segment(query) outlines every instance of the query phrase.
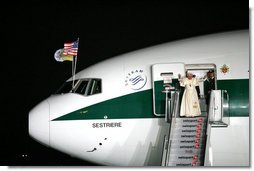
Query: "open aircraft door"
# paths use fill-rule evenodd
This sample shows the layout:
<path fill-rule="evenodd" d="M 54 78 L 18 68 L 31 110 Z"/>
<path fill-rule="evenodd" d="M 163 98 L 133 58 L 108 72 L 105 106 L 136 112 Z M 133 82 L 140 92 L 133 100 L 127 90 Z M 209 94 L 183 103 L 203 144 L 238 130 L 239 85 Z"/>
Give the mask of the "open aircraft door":
<path fill-rule="evenodd" d="M 213 90 L 211 93 L 210 101 L 209 114 L 209 121 L 212 127 L 226 127 L 230 124 L 229 115 L 229 95 L 227 91 L 225 90 Z"/>
<path fill-rule="evenodd" d="M 180 89 L 180 85 L 178 79 L 178 75 L 184 76 L 185 74 L 185 67 L 184 63 L 170 63 L 166 64 L 154 64 L 152 67 L 152 71 L 153 91 L 153 109 L 154 115 L 159 116 L 164 116 L 166 112 L 166 102 L 165 93 L 162 92 L 165 90 L 164 85 L 166 84 L 170 84 L 170 89 L 173 90 L 178 90 Z"/>

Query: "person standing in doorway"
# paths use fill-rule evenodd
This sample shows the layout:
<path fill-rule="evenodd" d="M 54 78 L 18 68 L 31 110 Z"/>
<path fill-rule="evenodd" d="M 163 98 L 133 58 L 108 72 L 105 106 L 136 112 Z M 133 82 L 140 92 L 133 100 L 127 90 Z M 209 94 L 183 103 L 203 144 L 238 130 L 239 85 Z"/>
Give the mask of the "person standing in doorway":
<path fill-rule="evenodd" d="M 200 116 L 201 114 L 201 113 L 198 96 L 196 88 L 196 86 L 199 86 L 199 82 L 200 80 L 195 77 L 193 77 L 193 73 L 189 71 L 188 71 L 186 75 L 188 77 L 184 78 L 181 78 L 181 75 L 179 75 L 179 81 L 181 86 L 185 88 L 182 99 L 180 112 L 180 116 L 191 117 Z"/>
<path fill-rule="evenodd" d="M 213 70 L 209 70 L 211 71 L 207 72 L 207 78 L 204 83 L 204 92 L 206 100 L 207 107 L 209 105 L 211 92 L 213 90 L 215 90 L 215 81 L 214 72 Z"/>

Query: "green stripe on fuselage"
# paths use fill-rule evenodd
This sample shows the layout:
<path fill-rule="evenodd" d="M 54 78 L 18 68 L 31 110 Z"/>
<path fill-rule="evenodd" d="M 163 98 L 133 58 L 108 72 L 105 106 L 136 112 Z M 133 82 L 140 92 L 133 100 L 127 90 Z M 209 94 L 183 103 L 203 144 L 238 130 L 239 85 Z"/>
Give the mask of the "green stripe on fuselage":
<path fill-rule="evenodd" d="M 238 80 L 221 80 L 217 81 L 217 88 L 223 90 L 227 90 L 227 91 L 229 95 L 229 108 L 230 116 L 234 117 L 249 116 L 249 79 L 240 79 Z"/>
<path fill-rule="evenodd" d="M 122 96 L 108 100 L 86 107 L 64 115 L 53 120 L 53 121 L 68 120 L 79 120 L 102 119 L 121 119 L 144 118 L 160 118 L 160 117 L 153 115 L 153 100 L 152 89 L 147 90 Z M 229 94 L 230 98 L 230 116 L 232 117 L 249 116 L 249 79 L 243 79 L 241 80 L 219 80 L 217 83 L 219 89 L 227 90 Z"/>
<path fill-rule="evenodd" d="M 99 119 L 103 119 L 107 116 L 107 119 L 120 119 L 141 118 L 152 118 L 157 117 L 153 115 L 152 106 L 152 90 L 150 89 L 151 90 L 147 90 L 136 93 L 134 93 L 119 97 L 102 102 L 89 106 L 62 116 L 58 118 L 54 119 L 55 120 L 68 120 Z"/>

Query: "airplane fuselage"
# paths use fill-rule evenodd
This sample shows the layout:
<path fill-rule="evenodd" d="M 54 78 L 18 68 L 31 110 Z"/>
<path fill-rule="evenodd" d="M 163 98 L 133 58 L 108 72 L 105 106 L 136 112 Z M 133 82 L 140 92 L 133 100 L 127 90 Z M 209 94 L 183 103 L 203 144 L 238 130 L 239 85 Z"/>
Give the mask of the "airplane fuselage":
<path fill-rule="evenodd" d="M 188 70 L 203 72 L 212 68 L 216 75 L 216 89 L 227 90 L 230 98 L 229 102 L 230 122 L 226 128 L 212 128 L 210 134 L 210 144 L 212 148 L 212 166 L 249 166 L 249 36 L 248 31 L 238 31 L 227 33 L 215 34 L 177 41 L 147 48 L 118 56 L 101 62 L 85 69 L 76 74 L 75 79 L 79 80 L 78 85 L 87 88 L 86 90 L 76 89 L 79 93 L 62 93 L 52 95 L 43 101 L 30 111 L 29 118 L 29 131 L 31 136 L 41 143 L 73 156 L 102 165 L 119 166 L 157 166 L 161 164 L 164 136 L 168 134 L 169 124 L 165 122 L 163 112 L 155 112 L 162 110 L 155 102 L 155 83 L 162 80 L 154 77 L 153 65 L 168 64 L 173 66 L 180 65 L 184 67 L 181 71 L 176 68 L 173 78 L 177 79 L 179 73 L 183 74 Z M 93 89 L 96 85 L 100 85 L 97 91 Z M 68 81 L 72 82 L 71 77 Z"/>

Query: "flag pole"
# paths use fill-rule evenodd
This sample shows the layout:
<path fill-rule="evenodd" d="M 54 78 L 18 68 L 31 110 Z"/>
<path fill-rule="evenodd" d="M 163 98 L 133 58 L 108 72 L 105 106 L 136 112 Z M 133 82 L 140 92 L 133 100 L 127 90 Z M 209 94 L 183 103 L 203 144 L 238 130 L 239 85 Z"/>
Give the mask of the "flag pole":
<path fill-rule="evenodd" d="M 72 89 L 72 91 L 74 87 L 75 75 L 76 71 L 77 59 L 77 55 L 72 57 L 74 58 L 72 62 L 73 62 L 73 67 L 72 65 L 73 70 L 72 73 L 73 71 L 72 75 L 73 73 L 72 79 L 73 77 Z M 79 46 L 79 37 L 77 40 Z"/>
<path fill-rule="evenodd" d="M 75 60 L 74 63 L 73 77 L 73 87 L 74 89 L 74 85 L 75 75 L 76 69 L 77 59 L 77 55 L 76 57 L 75 55 L 73 60 Z"/>
<path fill-rule="evenodd" d="M 73 92 L 74 84 L 74 58 L 72 61 L 72 90 Z M 73 58 L 75 57 L 74 55 Z"/>

